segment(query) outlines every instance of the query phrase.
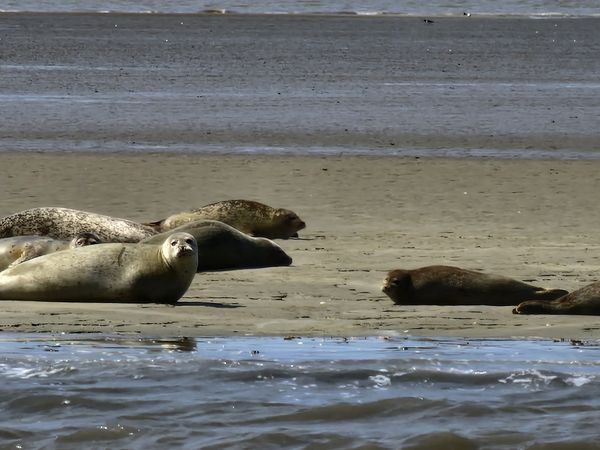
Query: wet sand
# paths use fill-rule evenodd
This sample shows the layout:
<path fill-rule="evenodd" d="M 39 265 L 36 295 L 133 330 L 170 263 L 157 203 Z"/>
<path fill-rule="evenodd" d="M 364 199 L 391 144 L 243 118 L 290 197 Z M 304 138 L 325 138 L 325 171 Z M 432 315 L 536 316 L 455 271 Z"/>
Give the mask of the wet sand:
<path fill-rule="evenodd" d="M 186 295 L 176 306 L 23 302 L 3 301 L 0 328 L 5 331 L 90 332 L 139 334 L 160 336 L 243 335 L 339 335 L 348 336 L 384 334 L 475 337 L 542 336 L 560 338 L 597 338 L 600 316 L 513 316 L 509 307 L 475 307 L 395 306 L 380 290 L 385 273 L 392 268 L 412 268 L 434 264 L 447 264 L 502 274 L 543 286 L 572 290 L 599 279 L 600 254 L 597 226 L 600 222 L 597 195 L 600 190 L 598 163 L 581 161 L 359 157 L 130 154 L 30 153 L 0 153 L 1 215 L 36 206 L 49 205 L 78 208 L 143 221 L 159 219 L 173 212 L 228 198 L 247 198 L 295 210 L 309 225 L 298 240 L 278 241 L 295 260 L 291 267 L 198 274 Z"/>

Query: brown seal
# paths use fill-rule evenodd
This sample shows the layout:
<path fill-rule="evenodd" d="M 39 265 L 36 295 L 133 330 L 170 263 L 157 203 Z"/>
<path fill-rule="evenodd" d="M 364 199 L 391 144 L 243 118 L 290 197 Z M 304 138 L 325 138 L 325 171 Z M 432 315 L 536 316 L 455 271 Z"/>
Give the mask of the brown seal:
<path fill-rule="evenodd" d="M 157 233 L 154 229 L 129 220 L 83 211 L 65 208 L 53 207 L 40 207 L 26 210 L 4 217 L 0 219 L 0 238 L 29 235 L 40 235 L 65 240 L 71 239 L 76 234 L 86 232 L 93 232 L 104 242 L 137 242 Z"/>
<path fill-rule="evenodd" d="M 172 233 L 162 243 L 151 245 L 143 245 L 127 243 L 113 243 L 93 245 L 55 252 L 29 260 L 0 272 L 0 299 L 7 300 L 114 302 L 173 303 L 183 296 L 194 278 L 198 262 L 198 254 L 195 239 L 188 233 Z"/>
<path fill-rule="evenodd" d="M 196 239 L 199 254 L 198 265 L 198 271 L 227 270 L 281 266 L 289 266 L 292 262 L 292 258 L 286 254 L 284 250 L 274 242 L 266 238 L 249 236 L 234 228 L 222 222 L 209 220 L 191 222 L 164 233 L 158 234 L 140 242 L 143 243 L 155 243 L 160 242 L 170 233 L 179 231 L 189 233 Z"/>
<path fill-rule="evenodd" d="M 530 285 L 526 283 L 502 276 L 482 273 L 450 266 L 437 265 L 424 267 L 412 270 L 394 270 L 389 272 L 384 282 L 383 291 L 397 304 L 448 305 L 480 305 L 513 306 L 526 299 L 543 299 L 552 300 L 566 294 L 567 291 L 556 289 L 546 289 Z"/>
<path fill-rule="evenodd" d="M 93 233 L 85 232 L 79 234 L 69 241 L 59 240 L 44 236 L 19 236 L 0 239 L 0 271 L 9 267 L 40 256 L 62 250 L 96 244 L 101 242 L 98 236 Z"/>
<path fill-rule="evenodd" d="M 600 315 L 600 282 L 595 282 L 580 289 L 567 294 L 555 300 L 549 301 L 527 300 L 519 304 L 513 309 L 513 313 L 518 314 L 560 314 L 583 315 Z"/>
<path fill-rule="evenodd" d="M 197 209 L 186 211 L 172 215 L 160 221 L 143 224 L 154 228 L 160 232 L 168 231 L 187 223 L 200 220 L 216 220 L 227 224 L 247 234 L 259 237 L 287 239 L 291 237 L 297 237 L 298 231 L 306 227 L 305 222 L 301 220 L 297 214 L 290 210 L 281 208 L 274 208 L 256 201 L 244 200 L 227 200 L 210 204 Z"/>

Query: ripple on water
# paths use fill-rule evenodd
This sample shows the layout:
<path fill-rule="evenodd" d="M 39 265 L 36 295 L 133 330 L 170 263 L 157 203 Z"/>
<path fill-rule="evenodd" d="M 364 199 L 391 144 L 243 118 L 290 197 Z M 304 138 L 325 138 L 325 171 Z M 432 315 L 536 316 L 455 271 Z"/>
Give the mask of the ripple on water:
<path fill-rule="evenodd" d="M 550 448 L 557 442 L 582 449 L 595 444 L 596 423 L 600 420 L 600 348 L 595 341 L 576 347 L 567 342 L 496 340 L 380 338 L 334 339 L 311 338 L 288 341 L 282 338 L 211 338 L 172 340 L 88 336 L 84 339 L 67 336 L 2 334 L 0 358 L 0 438 L 13 447 L 108 447 L 133 448 L 165 446 L 188 448 L 326 447 L 331 448 Z"/>

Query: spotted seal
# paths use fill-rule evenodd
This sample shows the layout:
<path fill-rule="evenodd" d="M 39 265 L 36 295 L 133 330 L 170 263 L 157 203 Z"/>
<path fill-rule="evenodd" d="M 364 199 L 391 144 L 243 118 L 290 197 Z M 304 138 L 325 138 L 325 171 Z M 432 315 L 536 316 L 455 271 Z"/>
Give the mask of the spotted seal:
<path fill-rule="evenodd" d="M 182 297 L 190 285 L 194 277 L 198 263 L 198 253 L 195 239 L 189 233 L 172 233 L 161 244 L 145 245 L 126 243 L 111 243 L 88 246 L 51 253 L 22 263 L 0 272 L 0 299 L 7 300 L 112 302 L 173 303 Z"/>
<path fill-rule="evenodd" d="M 98 236 L 94 233 L 85 232 L 79 234 L 69 241 L 59 240 L 44 236 L 19 236 L 0 239 L 0 271 L 5 269 L 11 265 L 15 265 L 36 257 L 62 250 L 96 244 L 101 242 Z"/>
<path fill-rule="evenodd" d="M 600 315 L 600 282 L 596 282 L 551 301 L 527 300 L 519 304 L 513 309 L 513 313 L 518 314 L 554 314 L 577 315 Z"/>
<path fill-rule="evenodd" d="M 199 254 L 203 255 L 198 261 L 198 271 L 225 270 L 272 267 L 277 266 L 289 266 L 292 262 L 292 258 L 276 243 L 266 238 L 250 236 L 222 222 L 211 220 L 203 220 L 188 223 L 163 233 L 145 239 L 140 243 L 156 243 L 160 241 L 171 232 L 180 231 L 190 233 L 197 241 Z"/>
<path fill-rule="evenodd" d="M 76 234 L 84 232 L 93 232 L 104 242 L 137 242 L 157 233 L 153 228 L 129 220 L 83 211 L 57 207 L 40 207 L 26 210 L 4 217 L 0 219 L 0 238 L 28 235 L 39 235 L 51 237 L 57 239 L 67 240 Z"/>
<path fill-rule="evenodd" d="M 200 208 L 182 212 L 172 215 L 162 220 L 144 224 L 152 227 L 160 232 L 168 231 L 189 222 L 201 220 L 216 220 L 227 224 L 247 234 L 258 237 L 263 237 L 271 239 L 286 239 L 297 236 L 298 231 L 306 227 L 305 222 L 301 220 L 297 214 L 290 210 L 281 208 L 274 208 L 256 201 L 244 200 L 227 200 L 206 205 Z"/>
<path fill-rule="evenodd" d="M 502 276 L 482 273 L 450 266 L 437 265 L 424 267 L 412 270 L 391 270 L 385 279 L 382 290 L 397 304 L 448 305 L 480 305 L 513 306 L 524 300 L 533 298 L 552 300 L 566 294 L 567 291 L 556 289 L 546 289 L 530 285 L 526 283 Z"/>

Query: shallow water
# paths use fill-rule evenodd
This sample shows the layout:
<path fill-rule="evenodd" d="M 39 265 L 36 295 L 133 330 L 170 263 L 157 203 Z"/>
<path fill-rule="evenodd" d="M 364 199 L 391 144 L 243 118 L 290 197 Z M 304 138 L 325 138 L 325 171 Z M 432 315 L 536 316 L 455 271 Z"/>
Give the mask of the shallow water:
<path fill-rule="evenodd" d="M 596 448 L 600 401 L 600 349 L 598 342 L 385 338 L 269 338 L 235 337 L 162 340 L 78 335 L 1 334 L 0 380 L 0 436 L 1 448 L 152 448 L 167 446 L 181 448 L 453 448 L 511 449 L 526 448 Z"/>

